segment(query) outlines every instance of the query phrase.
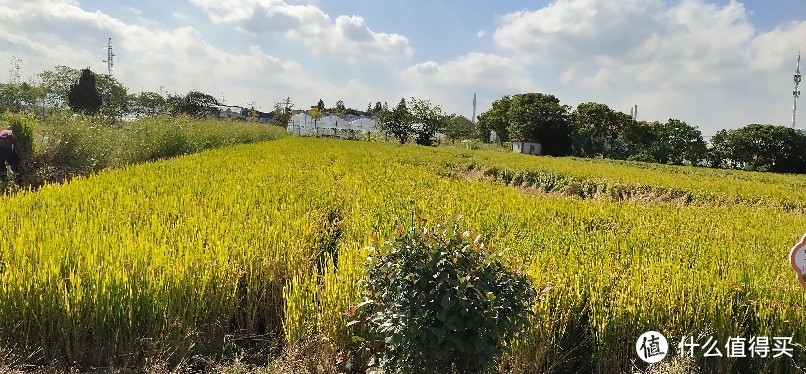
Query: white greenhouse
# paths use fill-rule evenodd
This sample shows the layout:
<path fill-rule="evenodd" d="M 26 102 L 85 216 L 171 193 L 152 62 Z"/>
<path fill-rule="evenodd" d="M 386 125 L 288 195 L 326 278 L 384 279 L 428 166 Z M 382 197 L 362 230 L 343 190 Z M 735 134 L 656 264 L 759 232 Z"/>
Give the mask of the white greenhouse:
<path fill-rule="evenodd" d="M 377 131 L 376 123 L 372 118 L 353 116 L 339 116 L 332 114 L 328 114 L 321 117 L 318 121 L 314 121 L 313 117 L 304 111 L 293 116 L 289 122 L 287 129 L 288 133 L 301 136 L 312 135 L 353 138 L 366 135 L 368 133 Z"/>

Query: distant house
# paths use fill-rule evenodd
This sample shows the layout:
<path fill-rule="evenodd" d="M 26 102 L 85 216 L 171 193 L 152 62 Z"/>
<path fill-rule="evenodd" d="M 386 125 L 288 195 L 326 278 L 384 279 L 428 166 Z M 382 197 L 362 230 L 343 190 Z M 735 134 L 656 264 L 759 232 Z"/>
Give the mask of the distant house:
<path fill-rule="evenodd" d="M 274 116 L 274 112 L 259 112 L 258 117 L 258 122 L 261 123 L 269 123 L 273 120 Z"/>
<path fill-rule="evenodd" d="M 244 108 L 236 106 L 226 106 L 222 105 L 218 107 L 220 108 L 220 115 L 222 119 L 242 119 L 243 117 L 242 113 Z"/>
<path fill-rule="evenodd" d="M 519 153 L 535 155 L 542 155 L 542 147 L 541 143 L 524 141 L 512 141 L 512 152 Z"/>

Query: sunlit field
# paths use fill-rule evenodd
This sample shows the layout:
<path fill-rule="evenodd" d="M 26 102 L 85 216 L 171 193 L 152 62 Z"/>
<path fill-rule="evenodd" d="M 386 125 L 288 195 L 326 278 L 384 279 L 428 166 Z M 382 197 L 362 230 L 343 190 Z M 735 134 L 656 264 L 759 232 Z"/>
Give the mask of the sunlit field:
<path fill-rule="evenodd" d="M 553 287 L 535 306 L 532 325 L 511 344 L 512 351 L 499 364 L 499 372 L 626 372 L 647 367 L 636 355 L 635 340 L 646 330 L 660 331 L 669 339 L 671 358 L 678 356 L 677 343 L 686 336 L 718 339 L 723 354 L 729 337 L 792 337 L 791 356 L 734 358 L 704 357 L 702 349 L 695 352 L 696 365 L 704 372 L 796 372 L 795 364 L 806 357 L 800 344 L 806 339 L 806 291 L 799 286 L 788 264 L 788 250 L 806 230 L 806 177 L 521 155 L 498 152 L 289 137 L 275 141 L 227 147 L 172 159 L 102 171 L 96 175 L 0 199 L 0 336 L 7 349 L 32 364 L 61 363 L 80 366 L 141 366 L 154 359 L 176 365 L 197 354 L 221 360 L 240 351 L 265 350 L 264 364 L 289 352 L 300 352 L 307 371 L 342 371 L 334 362 L 337 354 L 357 349 L 352 337 L 360 327 L 348 327 L 344 312 L 359 301 L 364 263 L 371 236 L 387 238 L 398 224 L 409 225 L 413 212 L 433 218 L 457 215 L 505 255 L 526 265 L 536 285 Z"/>

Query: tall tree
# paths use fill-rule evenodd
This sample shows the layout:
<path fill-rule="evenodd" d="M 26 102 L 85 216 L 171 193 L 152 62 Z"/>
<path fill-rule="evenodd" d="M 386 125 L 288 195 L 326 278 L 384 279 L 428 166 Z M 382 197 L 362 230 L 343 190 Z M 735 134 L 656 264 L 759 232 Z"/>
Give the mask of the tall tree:
<path fill-rule="evenodd" d="M 705 159 L 707 149 L 700 130 L 697 127 L 691 126 L 682 121 L 675 119 L 668 119 L 670 120 L 658 128 L 659 133 L 657 134 L 658 146 L 658 161 L 662 163 L 667 163 L 679 165 L 687 164 L 697 165 L 700 161 Z"/>
<path fill-rule="evenodd" d="M 719 166 L 742 168 L 750 170 L 790 173 L 801 173 L 806 172 L 806 135 L 797 130 L 788 127 L 757 124 L 751 124 L 739 129 L 719 131 L 712 139 L 711 162 L 716 164 L 714 155 L 720 156 Z"/>
<path fill-rule="evenodd" d="M 194 118 L 217 117 L 220 115 L 219 103 L 215 97 L 198 91 L 190 91 L 185 96 L 177 95 L 169 95 L 165 102 L 170 110 L 171 114 L 176 115 L 185 114 Z"/>
<path fill-rule="evenodd" d="M 379 115 L 378 122 L 382 131 L 386 134 L 390 134 L 393 136 L 402 144 L 406 142 L 412 131 L 411 115 L 408 109 L 405 98 L 402 98 L 396 108 L 390 111 L 385 107 Z"/>
<path fill-rule="evenodd" d="M 449 117 L 445 129 L 445 136 L 454 144 L 456 140 L 467 139 L 473 136 L 474 127 L 472 121 L 463 116 L 458 116 L 454 115 Z"/>
<path fill-rule="evenodd" d="M 409 118 L 412 123 L 411 130 L 414 135 L 416 144 L 425 145 L 431 146 L 434 142 L 436 133 L 443 130 L 447 122 L 449 117 L 444 113 L 439 105 L 432 105 L 429 100 L 416 99 L 412 97 L 410 101 Z"/>
<path fill-rule="evenodd" d="M 381 131 L 384 135 L 386 141 L 388 141 L 389 132 L 389 128 L 388 123 L 390 121 L 392 113 L 388 107 L 388 103 L 384 102 L 384 104 L 378 108 L 374 108 L 375 114 L 376 125 L 377 129 Z M 376 112 L 375 109 L 379 109 Z M 377 103 L 380 104 L 380 102 Z"/>
<path fill-rule="evenodd" d="M 44 90 L 44 105 L 53 108 L 58 108 L 68 106 L 68 95 L 70 90 L 73 85 L 81 76 L 81 71 L 65 66 L 56 66 L 54 71 L 45 71 L 39 74 L 38 77 Z"/>
<path fill-rule="evenodd" d="M 0 113 L 5 111 L 18 112 L 25 110 L 36 111 L 38 106 L 44 98 L 44 91 L 41 86 L 34 83 L 22 82 L 24 83 L 12 83 L 0 84 Z"/>
<path fill-rule="evenodd" d="M 479 115 L 476 128 L 476 137 L 480 140 L 489 143 L 492 131 L 496 131 L 495 132 L 499 141 L 504 142 L 509 141 L 510 137 L 508 132 L 509 120 L 508 116 L 511 100 L 511 96 L 504 96 L 501 99 L 494 101 L 491 108 L 485 112 Z"/>
<path fill-rule="evenodd" d="M 165 113 L 167 109 L 166 99 L 156 92 L 142 92 L 138 94 L 129 95 L 129 105 L 128 103 L 129 112 L 137 116 L 143 116 L 147 117 L 160 115 Z"/>
<path fill-rule="evenodd" d="M 324 109 L 322 109 L 319 105 L 311 107 L 311 108 L 309 112 L 314 121 L 314 124 L 317 137 L 318 137 L 319 133 L 318 128 L 318 122 L 325 113 Z M 319 103 L 322 103 L 321 99 Z M 323 108 L 323 103 L 322 106 Z"/>
<path fill-rule="evenodd" d="M 508 133 L 511 140 L 536 142 L 541 143 L 544 154 L 554 156 L 562 156 L 570 154 L 572 150 L 572 128 L 568 119 L 569 107 L 560 103 L 559 99 L 552 95 L 539 93 L 513 95 L 507 115 L 509 122 Z"/>
<path fill-rule="evenodd" d="M 118 81 L 113 77 L 101 74 L 96 76 L 98 90 L 102 99 L 102 104 L 99 113 L 109 119 L 118 119 L 129 111 L 128 105 L 129 103 L 127 89 Z"/>
<path fill-rule="evenodd" d="M 292 116 L 293 105 L 291 101 L 289 96 L 285 100 L 275 103 L 274 112 L 273 123 L 283 127 L 287 127 Z"/>
<path fill-rule="evenodd" d="M 96 79 L 94 74 L 88 69 L 83 69 L 79 80 L 70 89 L 68 96 L 68 103 L 71 109 L 75 112 L 79 112 L 88 115 L 94 115 L 98 112 L 102 104 L 101 96 L 96 86 Z"/>
<path fill-rule="evenodd" d="M 625 132 L 631 119 L 626 114 L 614 111 L 605 104 L 589 102 L 580 104 L 571 114 L 570 119 L 574 128 L 574 137 L 573 141 L 574 153 L 579 156 L 586 157 L 625 158 L 628 154 Z"/>
<path fill-rule="evenodd" d="M 346 110 L 346 108 L 343 101 L 342 100 L 338 100 L 334 109 L 333 112 L 337 114 L 344 114 Z"/>

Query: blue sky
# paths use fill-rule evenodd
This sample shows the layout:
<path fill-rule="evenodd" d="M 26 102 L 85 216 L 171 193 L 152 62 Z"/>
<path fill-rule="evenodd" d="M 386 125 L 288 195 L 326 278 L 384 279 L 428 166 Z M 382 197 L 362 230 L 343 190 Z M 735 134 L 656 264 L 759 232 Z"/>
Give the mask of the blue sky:
<path fill-rule="evenodd" d="M 393 105 L 402 97 L 426 98 L 450 112 L 471 117 L 473 92 L 478 94 L 478 114 L 501 96 L 525 92 L 549 92 L 571 107 L 591 100 L 628 113 L 632 105 L 639 105 L 639 119 L 663 121 L 674 117 L 699 127 L 707 136 L 722 128 L 736 128 L 751 123 L 790 124 L 792 107 L 792 79 L 798 46 L 806 40 L 806 1 L 796 0 L 540 0 L 536 1 L 442 0 L 423 1 L 363 0 L 190 0 L 154 1 L 0 0 L 0 62 L 9 62 L 14 55 L 22 60 L 22 78 L 34 80 L 36 73 L 61 65 L 106 72 L 104 45 L 111 36 L 118 55 L 114 75 L 132 91 L 178 92 L 201 90 L 237 106 L 253 102 L 266 111 L 277 101 L 289 96 L 297 108 L 307 108 L 322 98 L 329 107 L 342 99 L 347 106 L 365 110 L 368 102 L 385 101 Z M 9 80 L 8 69 L 0 69 L 0 80 Z M 798 127 L 806 127 L 805 113 Z"/>

